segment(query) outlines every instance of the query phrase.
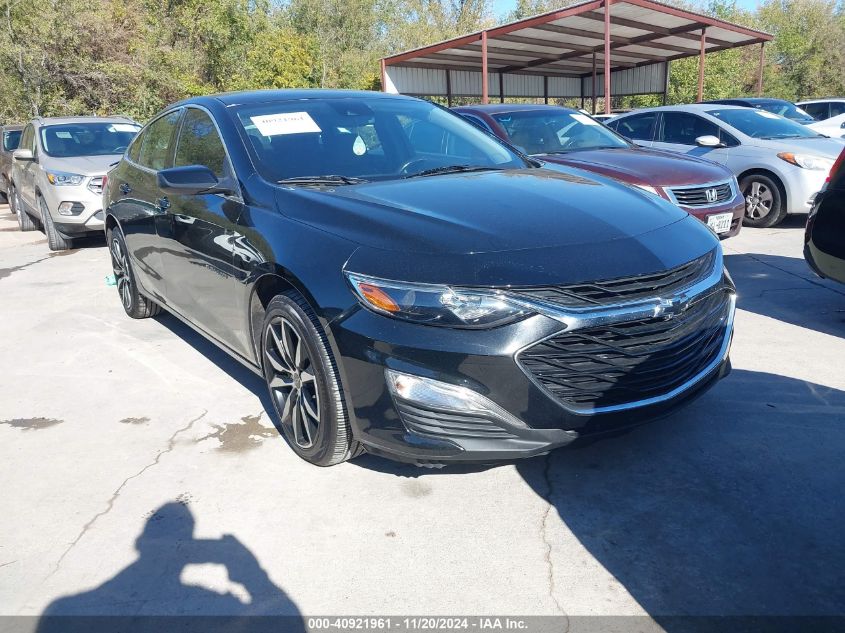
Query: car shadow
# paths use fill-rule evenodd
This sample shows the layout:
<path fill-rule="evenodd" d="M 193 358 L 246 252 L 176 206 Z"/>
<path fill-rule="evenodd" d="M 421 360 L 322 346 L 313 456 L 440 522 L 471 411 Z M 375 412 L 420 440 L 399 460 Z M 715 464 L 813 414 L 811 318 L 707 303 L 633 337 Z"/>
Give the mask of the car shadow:
<path fill-rule="evenodd" d="M 845 443 L 845 391 L 767 373 L 737 370 L 702 398 L 676 414 L 618 438 L 601 441 L 577 451 L 562 449 L 545 458 L 518 463 L 518 470 L 528 484 L 555 509 L 567 531 L 608 571 L 646 612 L 670 633 L 692 630 L 741 630 L 738 622 L 706 629 L 700 619 L 679 616 L 845 616 L 845 585 L 841 582 L 845 559 L 841 535 L 845 517 L 841 456 Z M 577 571 L 562 569 L 556 586 L 570 586 L 578 580 Z M 553 557 L 570 557 L 553 543 Z M 803 626 L 791 630 L 814 630 Z"/>
<path fill-rule="evenodd" d="M 57 599 L 46 608 L 39 619 L 37 633 L 78 633 L 93 631 L 119 631 L 123 633 L 174 631 L 192 633 L 279 631 L 304 631 L 305 627 L 298 608 L 285 592 L 274 584 L 251 551 L 231 534 L 217 539 L 198 539 L 194 537 L 195 520 L 189 508 L 181 502 L 170 502 L 152 512 L 134 544 L 139 557 L 112 578 L 93 589 Z M 229 590 L 216 591 L 186 581 L 185 572 L 192 565 L 222 565 L 228 577 Z"/>
<path fill-rule="evenodd" d="M 725 256 L 725 265 L 735 282 L 738 290 L 738 308 L 774 319 L 839 337 L 845 336 L 845 285 L 819 278 L 809 268 L 803 258 L 754 253 L 730 254 Z"/>

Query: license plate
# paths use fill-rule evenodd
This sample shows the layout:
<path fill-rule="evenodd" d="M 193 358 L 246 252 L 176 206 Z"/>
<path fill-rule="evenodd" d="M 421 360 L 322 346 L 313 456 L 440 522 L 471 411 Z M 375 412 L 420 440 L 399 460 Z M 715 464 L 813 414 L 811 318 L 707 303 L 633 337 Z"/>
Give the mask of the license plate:
<path fill-rule="evenodd" d="M 733 213 L 723 213 L 710 216 L 707 219 L 707 224 L 715 233 L 719 234 L 727 232 L 730 230 L 733 217 Z"/>

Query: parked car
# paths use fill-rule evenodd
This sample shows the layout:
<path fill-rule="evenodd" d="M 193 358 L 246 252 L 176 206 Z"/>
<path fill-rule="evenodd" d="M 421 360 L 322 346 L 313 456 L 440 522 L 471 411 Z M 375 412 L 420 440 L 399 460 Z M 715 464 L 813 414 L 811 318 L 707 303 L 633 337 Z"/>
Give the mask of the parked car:
<path fill-rule="evenodd" d="M 298 456 L 318 465 L 336 464 L 365 450 L 424 465 L 505 459 L 542 454 L 582 436 L 610 431 L 671 411 L 707 389 L 727 372 L 736 292 L 724 271 L 720 244 L 711 231 L 672 204 L 614 180 L 576 170 L 547 171 L 453 113 L 428 102 L 398 95 L 342 91 L 286 90 L 196 97 L 168 107 L 143 129 L 108 178 L 104 196 L 107 235 L 119 296 L 129 317 L 149 317 L 165 307 L 265 379 L 282 432 Z"/>
<path fill-rule="evenodd" d="M 842 114 L 820 121 L 808 125 L 808 127 L 821 134 L 838 139 L 845 139 L 845 114 Z"/>
<path fill-rule="evenodd" d="M 12 162 L 12 153 L 18 146 L 23 126 L 19 125 L 8 125 L 0 127 L 0 191 L 8 200 L 8 187 L 10 180 Z"/>
<path fill-rule="evenodd" d="M 708 159 L 726 166 L 736 175 L 741 191 L 746 199 L 745 226 L 770 227 L 779 223 L 790 213 L 807 213 L 812 205 L 813 197 L 822 187 L 826 175 L 842 147 L 842 143 L 819 134 L 808 127 L 767 111 L 736 106 L 705 104 L 694 104 L 645 109 L 613 119 L 608 125 L 624 136 L 645 147 L 667 150 Z"/>
<path fill-rule="evenodd" d="M 702 159 L 682 156 L 669 152 L 645 149 L 633 144 L 588 116 L 574 110 L 554 106 L 499 104 L 497 105 L 455 107 L 456 111 L 483 128 L 544 162 L 566 165 L 609 176 L 641 188 L 676 204 L 705 223 L 721 237 L 735 236 L 740 230 L 746 204 L 734 176 L 727 168 Z"/>
<path fill-rule="evenodd" d="M 845 283 L 845 150 L 843 150 L 833 167 L 822 191 L 817 195 L 806 226 L 804 255 L 807 262 L 819 276 Z"/>
<path fill-rule="evenodd" d="M 830 98 L 809 100 L 799 102 L 796 105 L 805 111 L 817 121 L 822 121 L 845 114 L 845 97 L 832 97 Z"/>
<path fill-rule="evenodd" d="M 815 120 L 811 115 L 795 104 L 785 100 L 773 98 L 753 97 L 746 98 L 734 98 L 713 100 L 702 102 L 706 104 L 715 104 L 732 105 L 759 109 L 782 116 L 801 124 L 809 124 L 814 122 Z"/>
<path fill-rule="evenodd" d="M 117 162 L 141 126 L 127 117 L 63 117 L 59 118 L 35 118 L 26 125 L 21 136 L 19 148 L 14 151 L 9 193 L 10 202 L 17 214 L 21 231 L 33 230 L 41 226 L 47 236 L 49 248 L 54 251 L 69 249 L 74 238 L 94 234 L 102 234 L 104 222 L 101 194 L 105 175 L 110 166 Z"/>

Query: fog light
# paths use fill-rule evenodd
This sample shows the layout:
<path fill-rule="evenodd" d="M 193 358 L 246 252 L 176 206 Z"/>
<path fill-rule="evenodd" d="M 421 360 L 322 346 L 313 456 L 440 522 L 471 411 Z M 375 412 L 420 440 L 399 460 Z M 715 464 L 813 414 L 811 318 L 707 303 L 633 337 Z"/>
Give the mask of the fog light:
<path fill-rule="evenodd" d="M 390 392 L 394 397 L 438 410 L 463 414 L 483 414 L 485 418 L 498 420 L 507 425 L 523 428 L 528 428 L 526 424 L 486 397 L 470 389 L 422 377 L 386 369 L 386 378 Z"/>
<path fill-rule="evenodd" d="M 63 216 L 73 216 L 78 215 L 84 210 L 84 206 L 77 202 L 69 202 L 65 201 L 60 203 L 58 207 L 58 213 Z"/>

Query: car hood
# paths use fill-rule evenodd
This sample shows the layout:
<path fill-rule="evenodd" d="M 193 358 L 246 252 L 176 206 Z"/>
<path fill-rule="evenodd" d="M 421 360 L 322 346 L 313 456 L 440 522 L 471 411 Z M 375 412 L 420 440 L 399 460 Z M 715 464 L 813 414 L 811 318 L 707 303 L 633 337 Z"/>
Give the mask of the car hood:
<path fill-rule="evenodd" d="M 656 150 L 635 148 L 580 150 L 558 155 L 541 155 L 535 157 L 543 161 L 571 166 L 600 173 L 633 184 L 643 184 L 653 186 L 677 186 L 709 183 L 730 179 L 732 174 L 725 168 L 713 162 L 699 158 Z"/>
<path fill-rule="evenodd" d="M 277 198 L 280 211 L 292 219 L 341 236 L 362 245 L 385 250 L 420 253 L 484 253 L 602 243 L 644 234 L 682 220 L 686 213 L 656 197 L 604 178 L 576 170 L 519 169 L 435 176 L 341 187 L 330 190 L 278 188 Z"/>
<path fill-rule="evenodd" d="M 102 175 L 108 172 L 113 164 L 121 160 L 122 155 L 117 154 L 113 155 L 84 156 L 64 158 L 48 157 L 42 162 L 45 169 L 79 174 L 87 176 Z"/>
<path fill-rule="evenodd" d="M 831 138 L 817 138 L 770 140 L 753 139 L 752 144 L 761 147 L 775 149 L 780 152 L 804 153 L 827 158 L 835 160 L 842 151 L 843 145 L 840 140 Z"/>

